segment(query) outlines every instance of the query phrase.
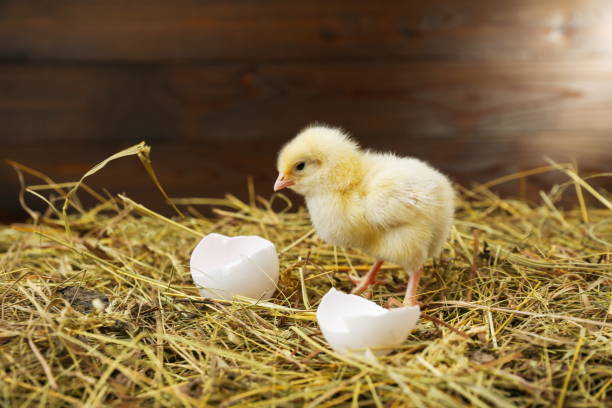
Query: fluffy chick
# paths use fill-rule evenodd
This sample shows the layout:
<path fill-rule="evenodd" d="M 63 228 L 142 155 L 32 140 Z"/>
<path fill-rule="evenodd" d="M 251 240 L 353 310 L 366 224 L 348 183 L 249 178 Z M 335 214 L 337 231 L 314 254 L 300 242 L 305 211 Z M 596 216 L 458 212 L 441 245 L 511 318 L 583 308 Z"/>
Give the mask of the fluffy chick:
<path fill-rule="evenodd" d="M 275 192 L 287 187 L 304 196 L 312 222 L 319 236 L 326 242 L 332 245 L 358 248 L 377 259 L 371 269 L 359 282 L 353 293 L 360 293 L 375 283 L 376 275 L 384 261 L 390 261 L 403 267 L 410 276 L 403 304 L 416 305 L 416 293 L 424 262 L 430 257 L 438 257 L 452 226 L 454 214 L 454 192 L 448 178 L 421 160 L 364 150 L 342 130 L 323 126 L 312 126 L 305 129 L 283 147 L 278 156 L 277 168 L 279 175 L 274 187 Z"/>

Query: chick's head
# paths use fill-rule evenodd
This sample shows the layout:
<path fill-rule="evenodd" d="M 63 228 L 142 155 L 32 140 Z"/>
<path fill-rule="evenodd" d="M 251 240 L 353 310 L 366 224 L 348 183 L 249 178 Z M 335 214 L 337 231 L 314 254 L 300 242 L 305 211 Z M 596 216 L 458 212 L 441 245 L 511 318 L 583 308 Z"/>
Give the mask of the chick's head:
<path fill-rule="evenodd" d="M 302 131 L 282 148 L 278 156 L 277 167 L 279 175 L 274 187 L 275 191 L 288 187 L 300 194 L 305 195 L 314 194 L 331 190 L 341 190 L 347 188 L 359 177 L 360 163 L 360 152 L 359 145 L 340 129 L 323 126 L 310 126 Z"/>

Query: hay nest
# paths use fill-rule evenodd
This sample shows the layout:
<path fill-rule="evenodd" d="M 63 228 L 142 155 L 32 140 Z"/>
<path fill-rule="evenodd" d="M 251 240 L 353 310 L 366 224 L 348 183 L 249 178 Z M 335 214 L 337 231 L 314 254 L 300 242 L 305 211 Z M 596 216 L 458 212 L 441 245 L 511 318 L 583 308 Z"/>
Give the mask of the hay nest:
<path fill-rule="evenodd" d="M 348 359 L 332 352 L 319 332 L 314 312 L 321 297 L 331 286 L 350 291 L 349 274 L 364 273 L 372 260 L 354 250 L 330 247 L 317 238 L 303 209 L 272 211 L 281 195 L 266 201 L 250 190 L 250 203 L 235 198 L 171 200 L 185 215 L 169 219 L 123 196 L 104 198 L 82 182 L 59 184 L 24 166 L 12 163 L 18 169 L 43 178 L 45 184 L 24 189 L 49 203 L 46 214 L 32 213 L 32 222 L 0 228 L 0 406 L 262 406 L 374 406 L 378 407 L 523 406 L 609 406 L 612 401 L 612 303 L 612 217 L 609 193 L 594 189 L 568 165 L 554 165 L 467 190 L 460 188 L 456 223 L 440 261 L 427 263 L 421 289 L 426 314 L 446 324 L 423 319 L 402 347 L 377 362 Z M 272 302 L 220 302 L 201 299 L 191 280 L 188 267 L 189 254 L 201 237 L 212 231 L 229 235 L 256 234 L 274 241 L 280 253 L 281 277 L 278 290 Z M 542 205 L 500 199 L 486 187 L 495 183 L 555 169 L 569 175 L 569 182 L 542 194 Z M 375 287 L 371 298 L 381 304 L 391 297 L 402 297 L 407 277 L 398 268 L 388 264 L 381 275 L 389 283 Z M 145 145 L 137 145 L 98 164 L 86 176 L 100 170 L 108 161 L 129 155 L 138 155 L 156 182 Z M 563 192 L 577 194 L 579 207 L 565 212 L 554 205 Z M 98 204 L 85 209 L 76 191 L 98 199 Z M 214 206 L 215 217 L 203 217 L 196 208 L 201 205 Z M 585 205 L 587 193 L 597 203 L 591 209 Z"/>

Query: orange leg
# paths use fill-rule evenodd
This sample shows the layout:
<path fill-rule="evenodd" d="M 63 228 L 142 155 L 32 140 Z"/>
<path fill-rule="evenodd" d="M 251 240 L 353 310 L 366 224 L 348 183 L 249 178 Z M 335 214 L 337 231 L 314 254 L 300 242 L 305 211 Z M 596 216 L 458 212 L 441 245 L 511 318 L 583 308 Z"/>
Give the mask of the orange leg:
<path fill-rule="evenodd" d="M 353 294 L 359 294 L 368 289 L 368 288 L 376 283 L 376 277 L 384 261 L 378 259 L 372 266 L 365 276 L 360 280 L 355 288 L 350 292 Z"/>
<path fill-rule="evenodd" d="M 406 306 L 412 306 L 417 305 L 417 292 L 419 281 L 421 277 L 422 273 L 422 267 L 415 271 L 410 274 L 408 285 L 406 291 L 405 297 L 403 303 Z"/>

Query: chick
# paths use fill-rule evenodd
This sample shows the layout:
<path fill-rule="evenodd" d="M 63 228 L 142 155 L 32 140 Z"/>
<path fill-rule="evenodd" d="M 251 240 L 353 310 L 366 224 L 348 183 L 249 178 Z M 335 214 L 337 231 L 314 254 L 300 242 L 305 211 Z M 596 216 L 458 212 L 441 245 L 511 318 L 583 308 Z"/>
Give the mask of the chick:
<path fill-rule="evenodd" d="M 415 305 L 417 301 L 417 290 L 423 266 L 428 257 L 438 257 L 449 234 L 454 219 L 454 191 L 449 181 L 445 176 L 422 161 L 414 158 L 400 157 L 390 153 L 379 153 L 361 149 L 359 145 L 340 129 L 317 125 L 307 127 L 281 149 L 278 157 L 277 168 L 279 175 L 274 186 L 275 192 L 287 187 L 304 196 L 311 220 L 319 236 L 326 242 L 332 245 L 357 248 L 376 259 L 371 269 L 358 283 L 352 293 L 360 293 L 376 282 L 376 276 L 384 261 L 388 261 L 402 266 L 410 276 L 404 300 L 404 305 Z"/>

